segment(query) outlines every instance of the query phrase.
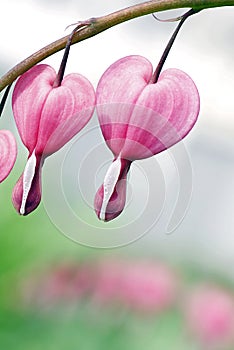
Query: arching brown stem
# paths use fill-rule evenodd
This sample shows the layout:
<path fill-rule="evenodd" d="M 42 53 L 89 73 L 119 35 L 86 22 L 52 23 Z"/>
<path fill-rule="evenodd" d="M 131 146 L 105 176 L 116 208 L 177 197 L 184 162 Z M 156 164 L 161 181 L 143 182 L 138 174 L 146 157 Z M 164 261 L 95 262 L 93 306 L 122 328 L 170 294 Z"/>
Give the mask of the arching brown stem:
<path fill-rule="evenodd" d="M 186 8 L 192 8 L 196 10 L 225 6 L 234 6 L 234 0 L 161 0 L 153 0 L 125 8 L 105 16 L 89 19 L 93 23 L 77 32 L 73 37 L 72 44 L 74 44 L 94 36 L 114 26 L 138 17 L 153 13 L 171 9 Z M 50 44 L 41 49 L 19 63 L 7 72 L 0 80 L 0 91 L 2 91 L 5 87 L 9 85 L 19 76 L 36 64 L 44 59 L 65 48 L 69 36 L 66 36 Z"/>

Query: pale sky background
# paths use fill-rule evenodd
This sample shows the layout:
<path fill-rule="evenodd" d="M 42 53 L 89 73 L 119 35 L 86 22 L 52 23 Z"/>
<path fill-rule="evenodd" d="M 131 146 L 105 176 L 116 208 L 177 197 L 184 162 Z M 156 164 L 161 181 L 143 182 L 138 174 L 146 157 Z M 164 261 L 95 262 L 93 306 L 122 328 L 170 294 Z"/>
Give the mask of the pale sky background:
<path fill-rule="evenodd" d="M 194 193 L 189 211 L 179 231 L 170 236 L 161 235 L 152 231 L 145 239 L 134 245 L 133 249 L 145 245 L 149 251 L 154 251 L 155 247 L 169 255 L 178 252 L 178 257 L 182 253 L 191 259 L 193 252 L 199 262 L 206 264 L 208 259 L 212 264 L 227 271 L 226 266 L 233 266 L 234 260 L 234 151 L 234 42 L 234 8 L 228 7 L 203 11 L 189 19 L 185 24 L 165 64 L 165 68 L 178 68 L 183 70 L 193 78 L 199 90 L 201 99 L 201 110 L 198 122 L 185 141 L 188 147 L 194 172 Z M 0 30 L 2 38 L 1 43 L 1 71 L 4 72 L 37 50 L 68 33 L 65 29 L 69 24 L 92 17 L 103 15 L 138 2 L 133 0 L 97 1 L 78 1 L 14 0 L 8 0 L 1 3 L 1 13 Z M 150 15 L 120 25 L 72 47 L 66 72 L 78 72 L 84 75 L 96 86 L 99 78 L 107 67 L 119 58 L 132 54 L 138 54 L 146 57 L 156 66 L 164 48 L 175 27 L 176 23 L 158 23 Z M 62 55 L 61 51 L 45 61 L 58 70 Z M 160 14 L 162 18 L 174 17 L 185 10 Z M 234 278 L 234 273 L 230 272 Z"/>
<path fill-rule="evenodd" d="M 197 84 L 201 97 L 201 109 L 199 125 L 210 128 L 216 125 L 226 131 L 234 130 L 234 106 L 233 89 L 234 69 L 232 64 L 234 57 L 233 41 L 234 27 L 233 22 L 234 10 L 230 7 L 208 10 L 189 19 L 182 30 L 166 63 L 165 68 L 170 67 L 180 68 L 189 74 Z M 11 67 L 38 49 L 66 34 L 64 30 L 66 26 L 77 21 L 109 13 L 138 2 L 118 0 L 112 2 L 101 0 L 97 2 L 91 1 L 62 1 L 11 0 L 2 2 L 1 10 L 3 14 L 0 23 L 0 29 L 2 34 L 1 47 L 1 59 L 6 65 L 6 70 Z M 104 69 L 118 58 L 131 54 L 139 54 L 148 58 L 156 66 L 165 45 L 175 26 L 175 23 L 158 23 L 150 15 L 118 26 L 73 47 L 67 68 L 67 72 L 77 71 L 88 77 L 95 86 Z M 61 52 L 45 60 L 56 68 L 59 64 Z M 172 17 L 179 12 L 170 12 L 160 15 L 164 17 Z"/>

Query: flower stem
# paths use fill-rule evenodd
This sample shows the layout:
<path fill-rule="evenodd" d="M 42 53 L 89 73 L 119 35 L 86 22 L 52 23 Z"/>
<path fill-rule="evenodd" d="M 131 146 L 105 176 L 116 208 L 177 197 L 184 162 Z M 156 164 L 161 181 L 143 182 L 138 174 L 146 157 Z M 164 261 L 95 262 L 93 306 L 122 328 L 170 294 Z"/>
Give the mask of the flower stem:
<path fill-rule="evenodd" d="M 0 118 L 1 116 L 3 111 L 8 95 L 10 91 L 10 89 L 12 85 L 11 83 L 10 85 L 8 85 L 4 93 L 0 103 Z"/>
<path fill-rule="evenodd" d="M 188 17 L 200 11 L 201 10 L 197 10 L 191 9 L 182 16 L 180 21 L 176 28 L 167 45 L 160 60 L 156 69 L 152 77 L 151 82 L 152 83 L 157 83 L 158 79 L 164 64 L 172 47 L 177 36 L 182 26 Z"/>
<path fill-rule="evenodd" d="M 59 87 L 61 85 L 64 75 L 67 62 L 73 38 L 76 32 L 89 25 L 92 23 L 92 19 L 89 20 L 84 22 L 78 22 L 78 24 L 75 28 L 71 33 L 68 38 L 65 48 L 64 54 L 61 62 L 59 70 L 53 85 L 53 88 Z"/>

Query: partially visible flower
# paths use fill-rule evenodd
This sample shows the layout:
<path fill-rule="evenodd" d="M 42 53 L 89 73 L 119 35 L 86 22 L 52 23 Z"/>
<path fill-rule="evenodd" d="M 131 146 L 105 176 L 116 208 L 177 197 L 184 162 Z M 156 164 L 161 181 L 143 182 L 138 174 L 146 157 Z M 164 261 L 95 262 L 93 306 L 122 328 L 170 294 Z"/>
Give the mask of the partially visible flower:
<path fill-rule="evenodd" d="M 95 93 L 92 85 L 86 78 L 79 74 L 69 74 L 64 78 L 59 86 L 54 86 L 56 78 L 56 73 L 52 67 L 44 64 L 40 64 L 35 66 L 21 76 L 18 80 L 14 89 L 12 103 L 14 116 L 19 133 L 23 143 L 27 148 L 29 152 L 28 160 L 24 171 L 17 183 L 13 191 L 12 200 L 17 211 L 22 215 L 26 215 L 33 211 L 39 204 L 41 199 L 41 169 L 46 157 L 57 151 L 62 147 L 87 124 L 93 113 L 95 102 Z"/>
<path fill-rule="evenodd" d="M 151 64 L 146 58 L 139 56 L 128 56 L 117 61 L 106 70 L 99 81 L 96 93 L 97 99 L 97 113 L 104 138 L 115 159 L 107 171 L 103 184 L 99 189 L 95 197 L 94 205 L 96 213 L 99 219 L 106 221 L 116 218 L 122 211 L 125 205 L 126 195 L 127 174 L 133 161 L 150 157 L 163 151 L 180 141 L 189 133 L 196 121 L 199 112 L 200 104 L 198 91 L 192 79 L 185 73 L 177 69 L 168 69 L 161 74 L 157 82 L 153 82 L 153 69 Z"/>
<path fill-rule="evenodd" d="M 17 147 L 15 139 L 13 135 L 10 131 L 6 130 L 0 130 L 0 182 L 4 181 L 11 171 L 15 163 L 16 158 L 17 154 Z"/>
<path fill-rule="evenodd" d="M 203 346 L 208 346 L 209 349 L 224 348 L 231 345 L 234 346 L 234 298 L 229 292 L 222 288 L 210 285 L 206 285 L 196 289 L 188 297 L 186 304 L 185 313 L 188 326 L 192 335 L 196 337 Z"/>

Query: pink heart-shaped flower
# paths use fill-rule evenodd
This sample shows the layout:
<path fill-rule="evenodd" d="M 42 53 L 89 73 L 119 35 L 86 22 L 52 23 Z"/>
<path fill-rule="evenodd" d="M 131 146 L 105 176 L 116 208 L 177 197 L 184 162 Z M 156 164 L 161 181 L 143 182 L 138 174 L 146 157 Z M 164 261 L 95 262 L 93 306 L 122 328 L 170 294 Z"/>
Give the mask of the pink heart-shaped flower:
<path fill-rule="evenodd" d="M 53 85 L 56 78 L 56 73 L 52 67 L 44 64 L 40 64 L 35 66 L 21 76 L 17 82 L 13 93 L 12 102 L 14 116 L 20 136 L 29 153 L 28 161 L 25 168 L 24 172 L 18 181 L 13 191 L 12 199 L 15 207 L 20 214 L 25 215 L 29 213 L 39 205 L 41 198 L 41 168 L 46 157 L 60 149 L 62 147 L 85 126 L 92 116 L 95 104 L 95 93 L 92 85 L 86 78 L 79 74 L 68 74 L 62 81 L 61 86 L 55 87 Z"/>
<path fill-rule="evenodd" d="M 95 198 L 95 209 L 99 218 L 108 221 L 119 215 L 124 208 L 126 191 L 122 186 L 117 186 L 123 179 L 126 187 L 126 177 L 132 161 L 150 157 L 172 146 L 184 138 L 192 128 L 196 122 L 200 106 L 199 94 L 193 81 L 187 74 L 177 69 L 169 69 L 163 72 L 156 83 L 151 82 L 153 70 L 151 63 L 145 58 L 140 56 L 129 56 L 121 59 L 110 66 L 104 73 L 99 82 L 96 93 L 97 101 L 97 111 L 102 133 L 107 144 L 114 156 L 114 160 L 105 178 L 104 183 L 98 191 Z M 126 164 L 126 170 L 123 169 L 123 164 Z M 115 200 L 116 208 L 112 205 Z"/>

